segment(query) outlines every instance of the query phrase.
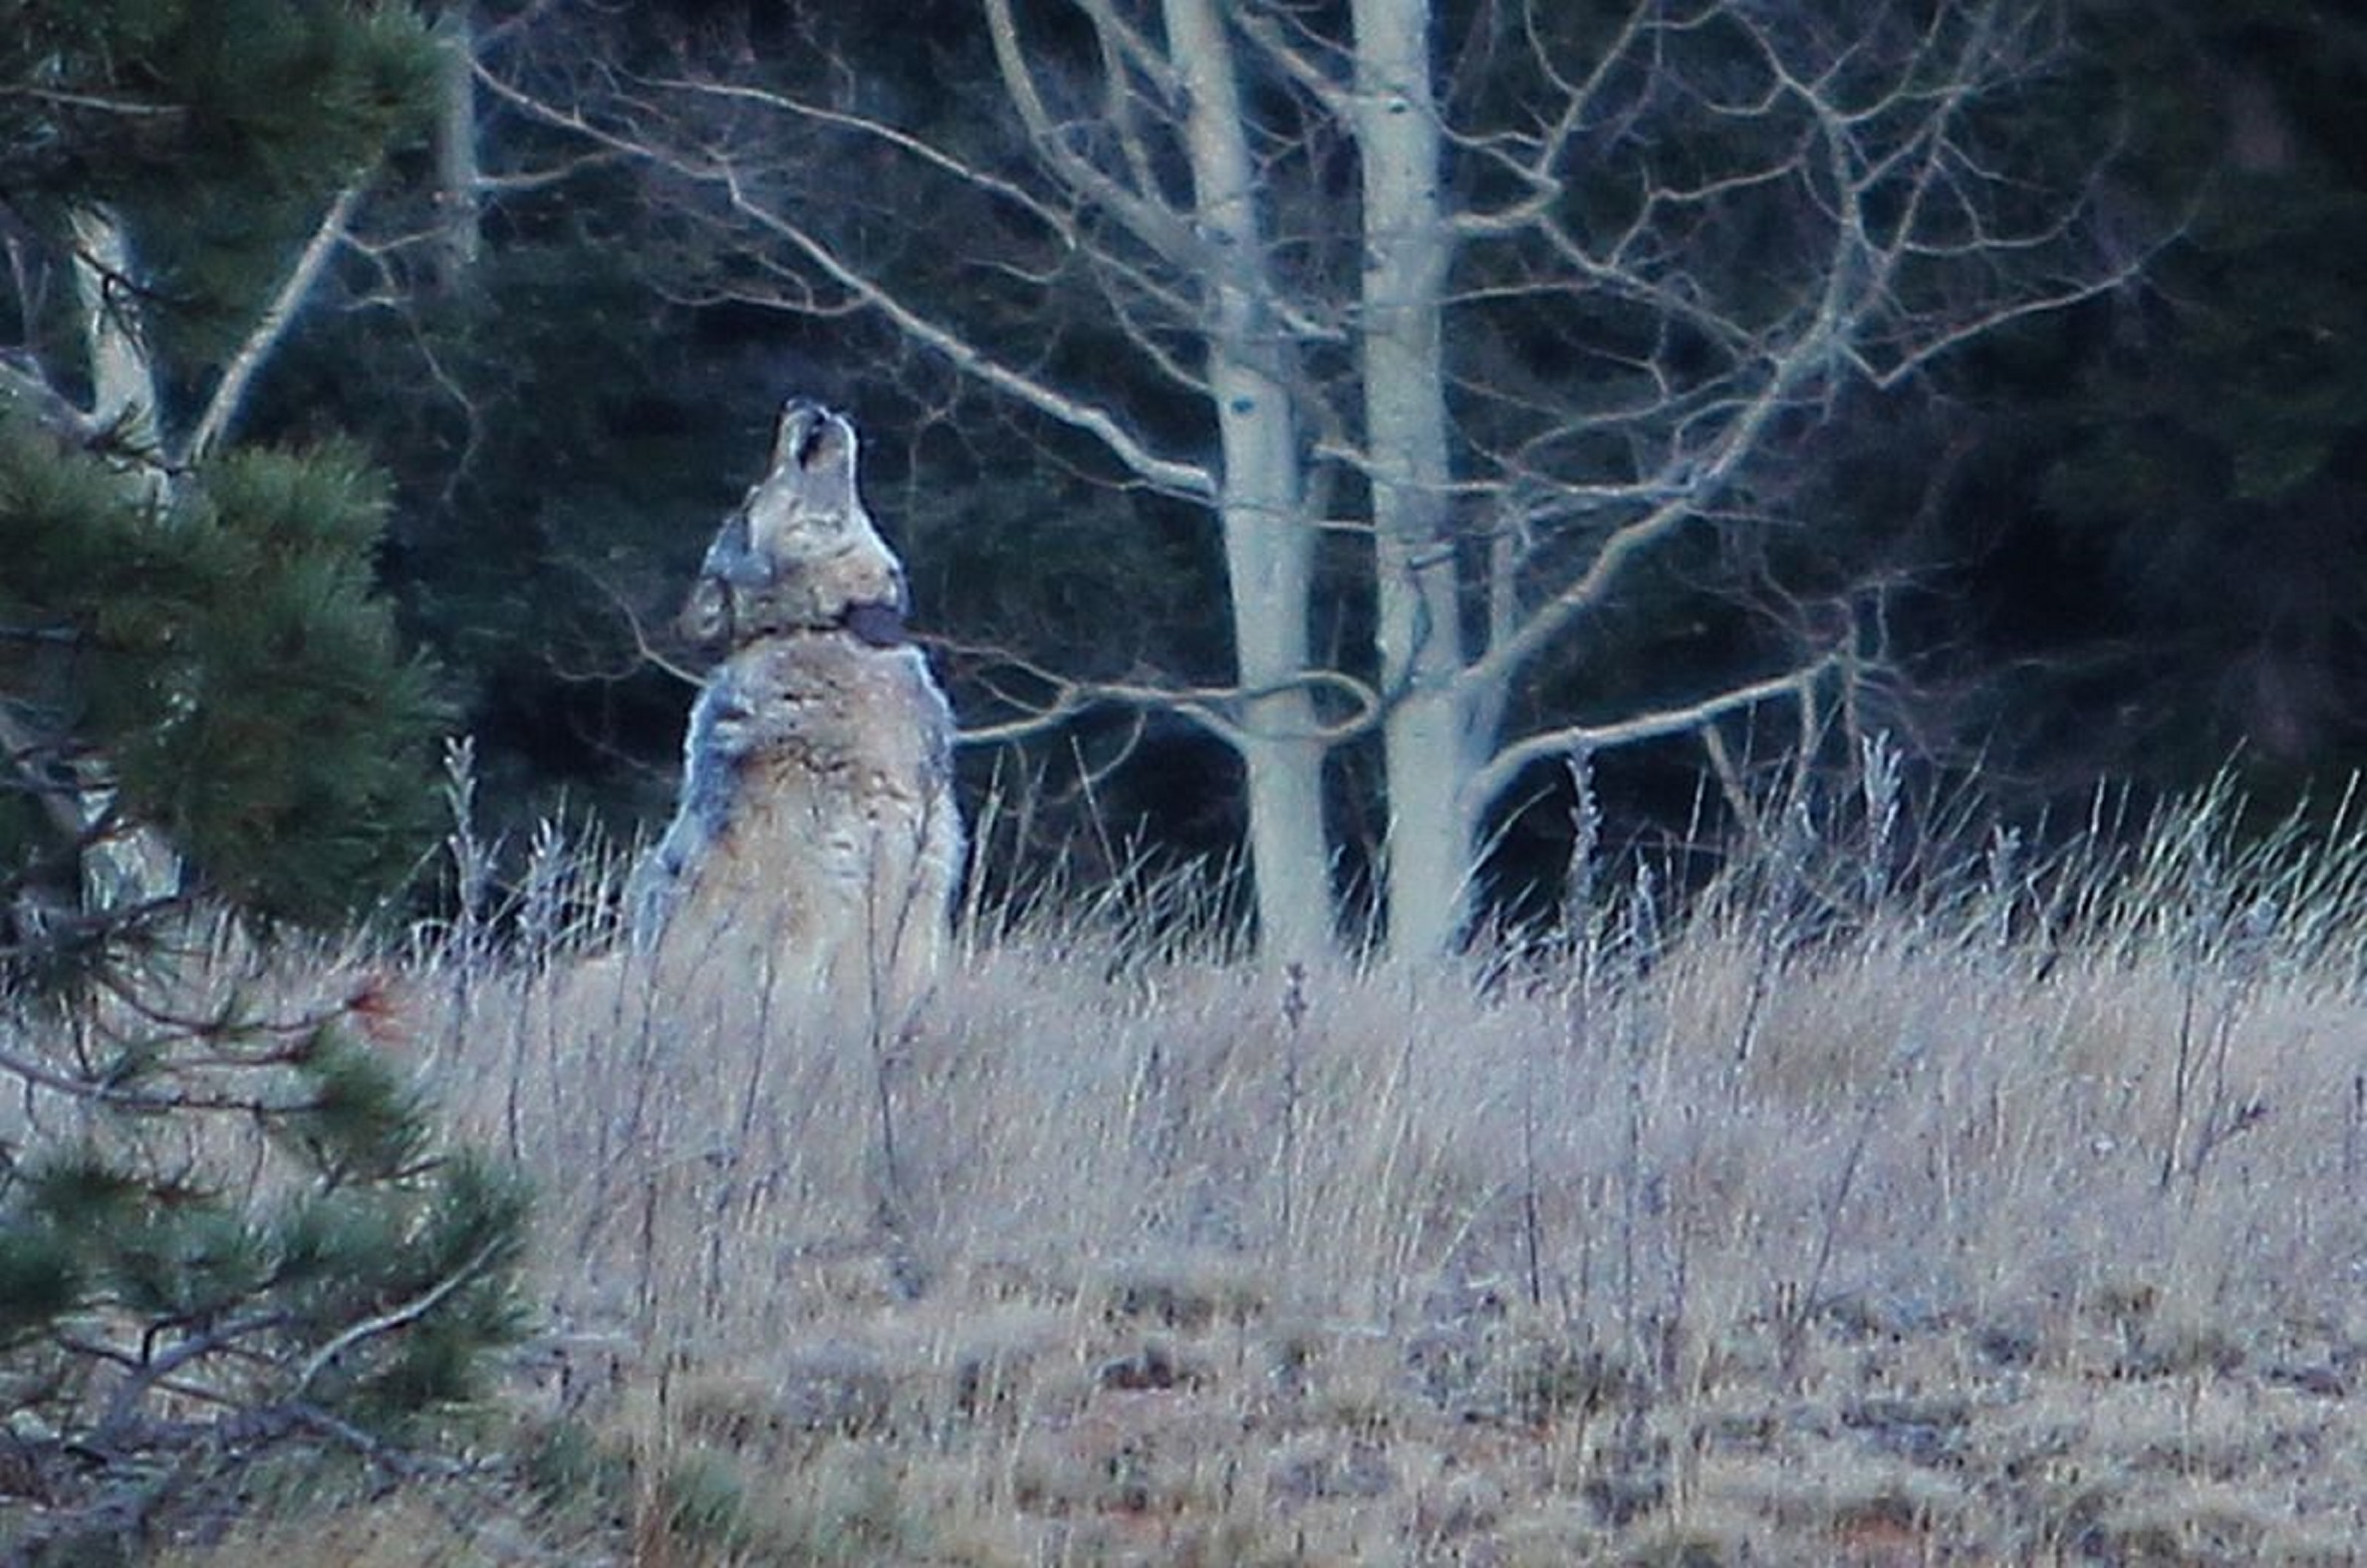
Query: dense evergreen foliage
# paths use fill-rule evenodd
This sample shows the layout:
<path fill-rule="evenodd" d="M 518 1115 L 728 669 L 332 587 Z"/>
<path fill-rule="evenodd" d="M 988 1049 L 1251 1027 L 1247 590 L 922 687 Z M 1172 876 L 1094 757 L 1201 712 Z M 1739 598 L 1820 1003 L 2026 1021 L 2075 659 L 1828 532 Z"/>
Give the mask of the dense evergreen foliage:
<path fill-rule="evenodd" d="M 2127 115 L 2151 153 L 2129 200 L 2186 206 L 2181 235 L 2121 297 L 2029 330 L 1999 352 L 1955 369 L 1948 385 L 1976 415 L 1972 486 L 1951 518 L 1988 615 L 1980 642 L 2010 663 L 1991 698 L 2013 765 L 2070 789 L 2100 774 L 2186 784 L 2234 759 L 2254 787 L 2284 795 L 2367 761 L 2367 719 L 2352 696 L 2367 660 L 2355 607 L 2367 556 L 2367 145 L 2352 108 L 2367 85 L 2367 26 L 2320 6 L 2261 0 L 2241 6 L 2180 6 L 2166 28 L 2150 12 L 2095 7 L 2093 46 L 2114 64 Z"/>
<path fill-rule="evenodd" d="M 63 452 L 41 431 L 0 427 L 0 551 L 13 565 L 0 586 L 0 618 L 25 634 L 6 664 L 11 692 L 74 715 L 72 730 L 110 758 L 124 813 L 162 830 L 209 891 L 259 915 L 323 921 L 410 874 L 428 821 L 425 766 L 441 715 L 426 669 L 399 651 L 391 606 L 372 585 L 372 553 L 385 516 L 384 482 L 352 450 L 234 451 L 211 465 L 160 514 L 126 492 L 121 475 L 99 456 Z M 17 792 L 14 842 L 22 855 L 49 839 L 30 796 Z"/>
<path fill-rule="evenodd" d="M 406 6 L 284 0 L 15 0 L 0 17 L 0 192 L 17 265 L 52 283 L 16 298 L 15 348 L 38 357 L 66 350 L 73 299 L 60 272 L 73 246 L 66 218 L 74 208 L 110 203 L 132 227 L 140 276 L 121 284 L 141 294 L 176 402 L 192 400 L 249 324 L 257 299 L 281 274 L 329 193 L 377 165 L 394 141 L 419 135 L 430 67 L 418 17 Z"/>
<path fill-rule="evenodd" d="M 93 1014 L 13 1033 L 2 1065 L 41 1109 L 45 1137 L 0 1165 L 0 1405 L 7 1407 L 17 1494 L 47 1499 L 40 1516 L 0 1531 L 0 1553 L 12 1561 L 128 1561 L 135 1544 L 219 1526 L 262 1465 L 374 1461 L 402 1471 L 411 1445 L 439 1437 L 464 1402 L 480 1394 L 487 1354 L 515 1340 L 526 1321 L 514 1290 L 526 1239 L 526 1194 L 515 1176 L 439 1145 L 423 1104 L 345 1009 L 279 1022 L 235 1001 L 174 1018 L 152 992 L 141 1014 L 95 1030 Z"/>
<path fill-rule="evenodd" d="M 0 1404 L 11 1470 L 0 1553 L 8 1562 L 129 1562 L 161 1539 L 219 1527 L 268 1470 L 409 1472 L 524 1322 L 512 1292 L 527 1231 L 519 1179 L 441 1141 L 365 998 L 314 1006 L 247 945 L 265 927 L 339 922 L 413 884 L 429 833 L 431 762 L 449 712 L 430 666 L 405 647 L 379 575 L 394 486 L 367 448 L 321 422 L 242 442 L 248 395 L 329 289 L 364 187 L 421 127 L 432 58 L 423 21 L 406 7 L 310 0 L 39 0 L 0 7 L 0 242 L 7 259 L 0 409 L 0 1067 L 13 1113 L 0 1127 Z"/>
<path fill-rule="evenodd" d="M 235 444 L 248 393 L 314 301 L 338 200 L 422 127 L 431 56 L 420 19 L 398 6 L 123 0 L 108 5 L 18 4 L 0 39 L 0 225 L 11 261 L 13 339 L 0 380 L 0 710 L 10 755 L 0 811 L 0 872 L 19 949 L 53 946 L 96 839 L 133 829 L 156 837 L 181 864 L 135 897 L 207 892 L 262 916 L 324 920 L 382 899 L 412 870 L 424 838 L 428 770 L 444 715 L 426 666 L 402 649 L 376 576 L 390 488 L 363 449 L 314 424 L 270 448 Z"/>

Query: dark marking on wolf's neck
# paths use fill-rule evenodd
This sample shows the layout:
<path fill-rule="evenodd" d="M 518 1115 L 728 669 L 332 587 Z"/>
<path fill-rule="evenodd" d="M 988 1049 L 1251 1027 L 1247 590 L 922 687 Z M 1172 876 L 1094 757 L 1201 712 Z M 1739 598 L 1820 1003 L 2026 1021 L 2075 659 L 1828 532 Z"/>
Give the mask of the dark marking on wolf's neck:
<path fill-rule="evenodd" d="M 866 602 L 850 606 L 842 616 L 841 625 L 859 641 L 870 647 L 884 649 L 904 646 L 910 641 L 906 629 L 902 607 L 894 603 Z"/>

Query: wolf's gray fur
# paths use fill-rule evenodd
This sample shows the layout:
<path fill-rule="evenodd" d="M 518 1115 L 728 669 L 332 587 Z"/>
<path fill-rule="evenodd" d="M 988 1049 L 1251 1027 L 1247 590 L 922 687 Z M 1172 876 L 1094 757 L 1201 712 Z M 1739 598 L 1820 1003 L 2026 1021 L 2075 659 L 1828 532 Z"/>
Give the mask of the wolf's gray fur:
<path fill-rule="evenodd" d="M 889 983 L 906 1005 L 940 961 L 963 843 L 951 786 L 951 713 L 920 653 L 901 638 L 906 591 L 901 565 L 878 534 L 857 490 L 858 439 L 846 418 L 801 399 L 784 409 L 769 470 L 711 544 L 682 620 L 687 634 L 727 650 L 690 711 L 678 808 L 662 840 L 638 870 L 630 894 L 635 937 L 648 946 L 691 930 L 704 951 L 724 939 L 822 984 Z"/>

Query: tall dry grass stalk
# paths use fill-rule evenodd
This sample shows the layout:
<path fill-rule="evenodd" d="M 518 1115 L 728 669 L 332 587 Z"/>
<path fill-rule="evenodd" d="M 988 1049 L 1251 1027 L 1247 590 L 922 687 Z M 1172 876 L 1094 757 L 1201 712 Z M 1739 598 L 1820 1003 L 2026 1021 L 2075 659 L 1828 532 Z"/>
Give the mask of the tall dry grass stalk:
<path fill-rule="evenodd" d="M 817 1012 L 777 976 L 587 953 L 565 933 L 559 848 L 546 844 L 530 939 L 493 958 L 478 933 L 417 947 L 402 978 L 421 1067 L 467 1132 L 537 1173 L 549 1323 L 528 1408 L 638 1476 L 613 1552 L 645 1561 L 801 1562 L 2338 1561 L 2367 1531 L 2367 1428 L 2350 1402 L 2367 1355 L 2367 848 L 2355 813 L 2247 839 L 2226 790 L 2163 817 L 2121 854 L 2096 841 L 2046 860 L 1999 836 L 1952 866 L 1891 876 L 1898 817 L 1877 788 L 1847 843 L 1795 834 L 1675 911 L 1666 875 L 1585 868 L 1564 935 L 1455 970 L 1264 969 L 1038 914 L 978 939 L 904 1033 Z"/>

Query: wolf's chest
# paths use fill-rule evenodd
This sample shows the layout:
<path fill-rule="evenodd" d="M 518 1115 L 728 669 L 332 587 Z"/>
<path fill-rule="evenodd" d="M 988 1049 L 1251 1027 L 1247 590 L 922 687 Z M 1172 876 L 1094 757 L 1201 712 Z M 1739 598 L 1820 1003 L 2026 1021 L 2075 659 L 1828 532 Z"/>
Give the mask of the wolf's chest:
<path fill-rule="evenodd" d="M 716 704 L 715 722 L 736 762 L 735 773 L 757 798 L 778 797 L 783 810 L 797 811 L 800 797 L 916 797 L 929 790 L 941 768 L 950 716 L 919 653 L 909 649 L 883 650 L 837 636 L 772 640 L 749 647 L 727 663 L 703 699 Z"/>

